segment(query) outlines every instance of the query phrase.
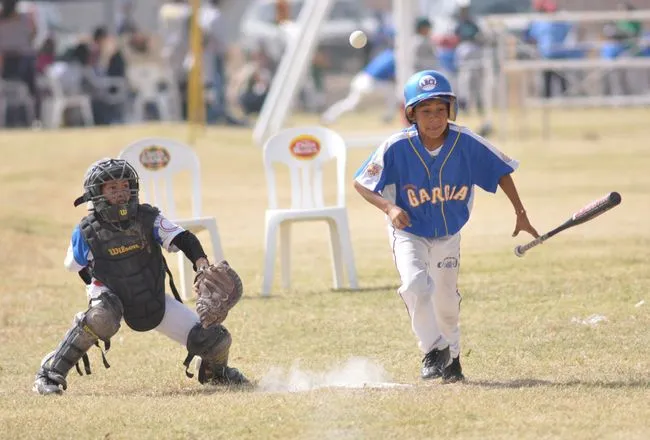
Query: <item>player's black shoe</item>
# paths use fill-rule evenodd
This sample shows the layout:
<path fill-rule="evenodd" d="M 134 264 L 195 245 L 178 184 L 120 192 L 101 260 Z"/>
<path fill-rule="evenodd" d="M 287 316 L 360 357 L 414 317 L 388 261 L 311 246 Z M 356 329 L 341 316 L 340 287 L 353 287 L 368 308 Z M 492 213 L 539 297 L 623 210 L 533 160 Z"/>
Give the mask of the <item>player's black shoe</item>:
<path fill-rule="evenodd" d="M 441 377 L 445 369 L 450 363 L 450 357 L 449 346 L 441 350 L 434 349 L 425 355 L 422 361 L 421 377 L 426 380 Z"/>
<path fill-rule="evenodd" d="M 452 383 L 466 380 L 462 372 L 462 368 L 459 360 L 459 356 L 452 359 L 452 363 L 444 369 L 442 376 L 443 383 Z"/>
<path fill-rule="evenodd" d="M 202 362 L 199 368 L 199 382 L 203 384 L 208 383 L 214 385 L 244 386 L 251 385 L 249 381 L 238 369 L 226 366 L 219 366 L 215 365 L 211 366 L 206 363 Z"/>

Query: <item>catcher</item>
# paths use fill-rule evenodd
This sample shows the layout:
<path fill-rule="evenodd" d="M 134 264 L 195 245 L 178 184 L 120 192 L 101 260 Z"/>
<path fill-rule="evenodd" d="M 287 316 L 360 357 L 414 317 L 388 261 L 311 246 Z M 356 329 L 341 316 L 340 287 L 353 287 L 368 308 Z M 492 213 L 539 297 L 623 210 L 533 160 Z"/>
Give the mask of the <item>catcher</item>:
<path fill-rule="evenodd" d="M 86 374 L 91 374 L 87 351 L 102 340 L 105 350 L 110 349 L 110 340 L 119 330 L 122 318 L 131 329 L 142 332 L 154 329 L 187 347 L 188 355 L 184 363 L 188 377 L 194 376 L 187 370 L 194 355 L 200 357 L 198 380 L 201 384 L 244 385 L 249 383 L 242 373 L 228 365 L 229 349 L 232 341 L 230 333 L 221 323 L 242 295 L 242 281 L 226 262 L 210 265 L 201 244 L 194 234 L 169 221 L 153 206 L 138 203 L 139 184 L 137 172 L 127 161 L 116 159 L 104 159 L 92 164 L 85 175 L 84 194 L 75 201 L 75 206 L 88 202 L 89 212 L 74 229 L 64 264 L 68 270 L 77 272 L 86 284 L 89 306 L 87 310 L 76 315 L 72 325 L 57 348 L 43 359 L 32 389 L 40 395 L 58 394 L 67 389 L 66 375 L 74 367 L 82 374 L 79 362 L 83 363 Z M 181 250 L 193 264 L 196 271 L 194 290 L 197 294 L 197 314 L 181 302 L 162 254 L 161 247 L 173 253 Z M 170 275 L 170 284 L 176 299 L 165 294 L 165 272 Z M 109 367 L 102 349 L 102 357 L 105 367 Z"/>

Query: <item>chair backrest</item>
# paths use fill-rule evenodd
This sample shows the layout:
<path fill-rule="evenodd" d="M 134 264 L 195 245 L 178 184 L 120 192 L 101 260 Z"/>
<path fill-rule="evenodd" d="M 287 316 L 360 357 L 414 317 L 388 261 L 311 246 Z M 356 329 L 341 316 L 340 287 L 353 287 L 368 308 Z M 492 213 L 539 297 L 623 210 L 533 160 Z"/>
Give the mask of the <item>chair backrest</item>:
<path fill-rule="evenodd" d="M 155 99 L 164 96 L 175 95 L 177 85 L 170 69 L 155 63 L 143 63 L 134 65 L 127 67 L 127 77 L 130 84 L 135 91 L 147 99 Z"/>
<path fill-rule="evenodd" d="M 188 171 L 191 178 L 192 193 L 191 213 L 192 217 L 201 217 L 202 213 L 201 200 L 200 167 L 199 159 L 193 149 L 186 145 L 177 141 L 163 138 L 146 138 L 133 143 L 128 146 L 120 152 L 119 157 L 126 160 L 135 167 L 139 175 L 140 183 L 141 201 L 158 206 L 169 219 L 178 219 L 173 186 L 173 177 L 181 172 Z"/>
<path fill-rule="evenodd" d="M 336 132 L 328 128 L 315 126 L 284 129 L 267 140 L 263 147 L 263 156 L 267 185 L 270 209 L 278 209 L 278 201 L 275 174 L 273 163 L 283 163 L 289 168 L 291 185 L 291 209 L 299 209 L 320 208 L 325 206 L 323 190 L 323 165 L 331 160 L 336 159 L 337 191 L 336 206 L 345 206 L 345 175 L 347 151 L 343 138 Z"/>

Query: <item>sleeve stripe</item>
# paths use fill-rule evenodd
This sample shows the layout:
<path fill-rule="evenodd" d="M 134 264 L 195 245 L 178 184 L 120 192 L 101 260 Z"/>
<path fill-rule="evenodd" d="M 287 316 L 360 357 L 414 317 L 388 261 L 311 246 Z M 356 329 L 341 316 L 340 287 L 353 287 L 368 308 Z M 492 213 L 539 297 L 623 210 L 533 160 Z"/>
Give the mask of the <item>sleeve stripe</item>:
<path fill-rule="evenodd" d="M 484 138 L 474 133 L 470 130 L 464 127 L 457 127 L 461 132 L 471 137 L 489 150 L 497 157 L 513 169 L 513 171 L 517 169 L 519 165 L 519 161 L 511 158 L 506 155 Z"/>

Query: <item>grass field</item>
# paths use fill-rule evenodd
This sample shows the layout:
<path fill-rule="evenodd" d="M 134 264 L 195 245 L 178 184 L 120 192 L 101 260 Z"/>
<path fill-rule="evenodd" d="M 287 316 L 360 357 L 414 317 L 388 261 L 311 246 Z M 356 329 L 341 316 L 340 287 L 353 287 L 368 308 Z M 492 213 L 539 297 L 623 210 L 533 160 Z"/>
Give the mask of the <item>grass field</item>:
<path fill-rule="evenodd" d="M 252 146 L 250 131 L 210 128 L 195 147 L 202 161 L 205 214 L 216 215 L 227 259 L 242 275 L 247 293 L 225 323 L 235 337 L 230 361 L 261 385 L 250 392 L 204 387 L 183 375 L 184 349 L 155 332 L 138 334 L 123 326 L 108 354 L 111 369 L 103 369 L 98 349 L 90 350 L 93 374 L 82 378 L 72 370 L 64 396 L 43 398 L 30 391 L 41 357 L 54 348 L 86 301 L 80 280 L 61 265 L 72 229 L 84 212 L 71 203 L 81 193 L 83 172 L 92 160 L 117 154 L 130 141 L 153 135 L 185 139 L 183 126 L 151 126 L 45 132 L 0 132 L 0 244 L 0 439 L 98 438 L 103 439 L 217 438 L 312 439 L 539 439 L 645 439 L 650 437 L 650 221 L 650 109 L 555 112 L 553 138 L 545 144 L 533 129 L 529 139 L 513 139 L 497 145 L 523 163 L 514 176 L 532 222 L 540 232 L 549 230 L 589 201 L 617 189 L 623 196 L 622 206 L 591 222 L 563 233 L 518 260 L 511 249 L 530 237 L 511 238 L 515 218 L 504 194 L 478 193 L 471 222 L 464 228 L 460 285 L 462 296 L 462 357 L 467 383 L 444 386 L 419 380 L 420 357 L 403 305 L 395 292 L 398 280 L 390 255 L 382 215 L 349 188 L 347 198 L 361 291 L 333 291 L 325 223 L 294 226 L 292 291 L 281 291 L 278 280 L 269 299 L 259 298 L 263 257 L 263 225 L 266 195 L 260 150 Z M 342 382 L 357 386 L 366 380 L 402 384 L 388 389 L 324 386 Z M 348 167 L 349 176 L 372 150 L 351 149 Z M 348 130 L 366 117 L 362 115 L 336 128 Z M 367 121 L 369 132 L 382 128 Z"/>

